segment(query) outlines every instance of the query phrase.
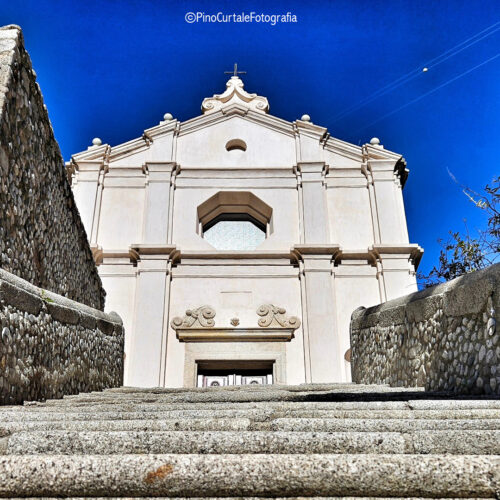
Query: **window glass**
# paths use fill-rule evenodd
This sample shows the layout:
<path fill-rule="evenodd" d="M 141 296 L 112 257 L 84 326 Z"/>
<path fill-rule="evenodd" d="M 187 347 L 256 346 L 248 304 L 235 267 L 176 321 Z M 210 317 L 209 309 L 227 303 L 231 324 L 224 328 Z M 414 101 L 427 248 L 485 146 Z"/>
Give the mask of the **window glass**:
<path fill-rule="evenodd" d="M 265 231 L 258 227 L 252 222 L 248 220 L 220 220 L 204 231 L 204 238 L 215 248 L 221 250 L 252 250 L 256 248 L 265 240 L 266 236 Z"/>

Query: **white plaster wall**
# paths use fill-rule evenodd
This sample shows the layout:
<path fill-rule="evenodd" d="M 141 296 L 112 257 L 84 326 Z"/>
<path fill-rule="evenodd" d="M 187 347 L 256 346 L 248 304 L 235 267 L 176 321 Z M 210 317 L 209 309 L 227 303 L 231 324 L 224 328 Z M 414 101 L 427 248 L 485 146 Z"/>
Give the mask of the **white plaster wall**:
<path fill-rule="evenodd" d="M 143 230 L 142 226 L 145 197 L 145 188 L 125 187 L 104 187 L 102 194 L 102 203 L 100 221 L 98 235 L 98 245 L 106 249 L 128 249 L 130 245 L 141 241 Z"/>
<path fill-rule="evenodd" d="M 124 385 L 130 385 L 129 377 L 129 361 L 131 353 L 131 346 L 134 329 L 134 314 L 135 296 L 136 278 L 134 269 L 131 265 L 111 266 L 101 265 L 99 270 L 103 286 L 107 294 L 105 311 L 109 312 L 113 311 L 119 314 L 123 321 L 125 332 L 125 340 Z"/>
<path fill-rule="evenodd" d="M 293 166 L 296 161 L 295 142 L 293 136 L 271 130 L 237 116 L 233 116 L 226 120 L 193 132 L 180 135 L 177 140 L 176 160 L 181 166 L 222 167 L 243 166 L 254 167 Z M 242 139 L 247 145 L 247 150 L 243 152 L 238 150 L 226 151 L 225 146 L 230 139 Z"/>
<path fill-rule="evenodd" d="M 381 242 L 385 244 L 396 244 L 394 243 L 404 244 L 408 244 L 408 234 L 406 228 L 406 221 L 403 221 L 400 212 L 401 206 L 397 197 L 399 188 L 394 181 L 378 181 L 375 185 L 375 190 L 381 237 Z"/>
<path fill-rule="evenodd" d="M 329 216 L 329 222 L 331 239 L 332 243 L 340 244 L 345 249 L 365 249 L 374 243 L 373 231 L 368 189 L 365 187 L 335 187 L 327 190 L 327 200 Z"/>
<path fill-rule="evenodd" d="M 92 174 L 82 173 L 77 173 L 77 181 L 73 187 L 73 194 L 88 238 L 90 239 L 96 201 L 98 178 L 98 171 Z"/>
<path fill-rule="evenodd" d="M 344 365 L 343 380 L 350 381 L 351 377 L 350 372 L 350 364 L 345 361 L 344 356 L 350 345 L 350 337 L 349 328 L 351 315 L 354 310 L 361 306 L 368 307 L 380 303 L 380 295 L 379 284 L 376 275 L 376 270 L 366 265 L 355 264 L 351 265 L 347 264 L 336 267 L 335 276 L 335 292 L 337 304 L 337 318 L 339 345 L 342 362 Z"/>

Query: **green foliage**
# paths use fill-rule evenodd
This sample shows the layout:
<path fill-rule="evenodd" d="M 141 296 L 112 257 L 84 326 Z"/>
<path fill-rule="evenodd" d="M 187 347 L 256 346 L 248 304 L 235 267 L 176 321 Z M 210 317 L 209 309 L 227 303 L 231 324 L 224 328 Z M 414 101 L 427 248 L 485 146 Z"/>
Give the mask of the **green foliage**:
<path fill-rule="evenodd" d="M 46 291 L 42 289 L 41 292 L 41 297 L 45 302 L 50 303 L 54 302 L 54 300 L 49 297 L 46 293 Z"/>
<path fill-rule="evenodd" d="M 478 193 L 467 187 L 461 186 L 463 192 L 476 207 L 484 212 L 487 217 L 487 227 L 483 230 L 478 230 L 476 236 L 472 237 L 469 233 L 467 226 L 465 234 L 450 231 L 448 241 L 438 240 L 441 246 L 439 265 L 434 267 L 427 275 L 419 273 L 418 278 L 425 288 L 439 283 L 453 279 L 464 274 L 478 270 L 493 264 L 500 258 L 500 176 L 493 179 L 491 185 L 486 185 L 482 193 Z M 450 174 L 455 181 L 454 177 Z"/>

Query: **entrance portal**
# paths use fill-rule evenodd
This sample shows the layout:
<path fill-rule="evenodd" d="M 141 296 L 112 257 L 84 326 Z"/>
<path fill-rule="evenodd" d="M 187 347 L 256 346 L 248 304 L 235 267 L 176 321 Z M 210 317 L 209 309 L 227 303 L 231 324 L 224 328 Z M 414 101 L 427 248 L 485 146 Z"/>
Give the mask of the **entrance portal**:
<path fill-rule="evenodd" d="M 274 361 L 218 361 L 197 361 L 197 387 L 214 387 L 236 385 L 267 385 L 273 383 L 273 367 Z"/>

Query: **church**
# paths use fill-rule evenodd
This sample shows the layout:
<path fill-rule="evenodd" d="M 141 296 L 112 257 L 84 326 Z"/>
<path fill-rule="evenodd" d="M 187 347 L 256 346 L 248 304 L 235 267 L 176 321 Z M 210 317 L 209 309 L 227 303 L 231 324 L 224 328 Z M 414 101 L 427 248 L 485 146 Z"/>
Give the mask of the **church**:
<path fill-rule="evenodd" d="M 424 250 L 409 241 L 402 193 L 408 174 L 404 157 L 384 148 L 376 137 L 360 147 L 335 138 L 306 114 L 292 123 L 270 114 L 267 97 L 247 92 L 236 68 L 223 93 L 203 99 L 200 116 L 181 122 L 168 113 L 158 125 L 144 131 L 138 138 L 113 147 L 96 138 L 87 150 L 74 155 L 67 165 L 75 198 L 107 296 L 106 309 L 122 316 L 125 330 L 125 385 L 141 387 L 199 387 L 248 384 L 286 384 L 344 382 L 351 381 L 349 324 L 352 312 L 360 306 L 370 306 L 417 291 L 415 273 Z"/>

